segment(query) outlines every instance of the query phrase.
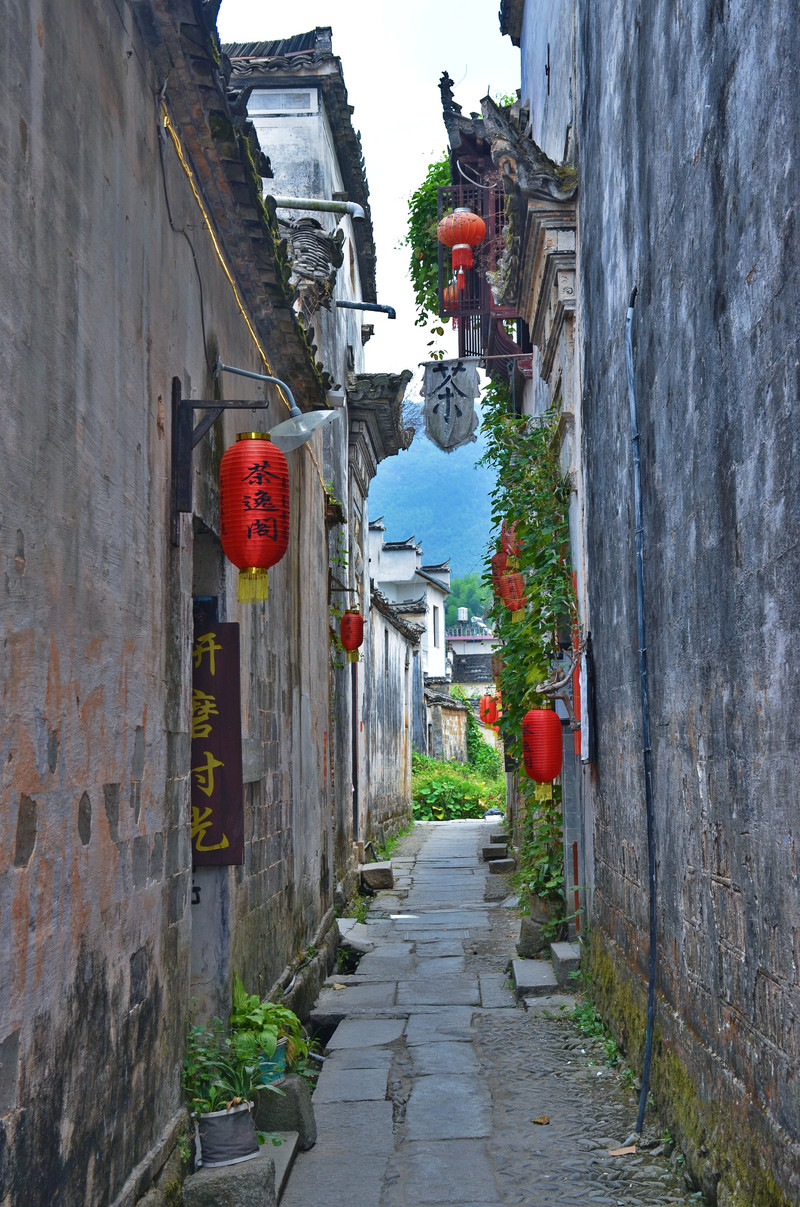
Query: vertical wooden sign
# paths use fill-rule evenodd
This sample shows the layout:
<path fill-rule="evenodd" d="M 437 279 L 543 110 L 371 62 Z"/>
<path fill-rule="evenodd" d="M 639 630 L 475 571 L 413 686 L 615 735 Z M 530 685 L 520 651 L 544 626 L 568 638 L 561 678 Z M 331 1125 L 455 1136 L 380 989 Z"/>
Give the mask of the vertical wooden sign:
<path fill-rule="evenodd" d="M 237 865 L 243 862 L 243 800 L 239 624 L 208 622 L 194 629 L 192 699 L 191 836 L 194 866 L 215 865 Z"/>

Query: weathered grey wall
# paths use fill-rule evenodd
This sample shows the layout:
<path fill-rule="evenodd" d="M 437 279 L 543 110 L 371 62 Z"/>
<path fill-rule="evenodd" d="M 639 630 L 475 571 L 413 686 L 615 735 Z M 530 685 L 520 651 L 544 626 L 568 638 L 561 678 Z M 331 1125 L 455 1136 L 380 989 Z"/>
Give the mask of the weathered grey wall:
<path fill-rule="evenodd" d="M 7 77 L 0 127 L 0 311 L 5 359 L 0 524 L 3 564 L 3 658 L 0 664 L 0 784 L 3 864 L 0 890 L 0 1201 L 4 1207 L 97 1207 L 113 1203 L 132 1167 L 146 1158 L 179 1110 L 182 1037 L 190 1000 L 191 860 L 189 833 L 193 523 L 182 519 L 180 551 L 169 542 L 170 381 L 179 374 L 186 395 L 209 396 L 213 388 L 203 346 L 197 273 L 202 277 L 208 343 L 228 362 L 257 370 L 262 364 L 205 233 L 194 198 L 169 141 L 166 147 L 166 186 L 176 227 L 192 231 L 198 270 L 184 236 L 170 229 L 160 165 L 154 67 L 128 8 L 86 0 L 73 7 L 46 0 L 36 8 L 0 3 Z M 293 520 L 289 553 L 271 577 L 270 602 L 245 614 L 235 602 L 235 575 L 228 566 L 220 584 L 221 618 L 242 621 L 244 735 L 248 761 L 245 866 L 222 873 L 231 913 L 225 957 L 254 987 L 260 975 L 267 983 L 312 935 L 332 894 L 324 753 L 328 711 L 327 555 L 321 482 L 307 450 L 289 454 Z M 216 487 L 203 481 L 237 430 L 254 427 L 252 413 L 227 420 L 195 454 L 195 505 L 212 533 L 217 527 Z M 228 397 L 242 396 L 243 386 L 222 383 Z"/>
<path fill-rule="evenodd" d="M 628 297 L 636 284 L 636 375 L 643 458 L 646 609 L 659 883 L 659 1030 L 654 1077 L 711 1202 L 734 1204 L 797 1202 L 800 1198 L 800 882 L 797 869 L 798 801 L 793 731 L 800 704 L 800 681 L 791 648 L 798 629 L 798 327 L 797 233 L 800 25 L 789 0 L 769 0 L 757 10 L 739 0 L 626 4 L 618 0 L 580 0 L 578 30 L 581 316 L 584 365 L 583 446 L 587 479 L 589 619 L 594 645 L 599 730 L 593 784 L 596 851 L 595 936 L 601 985 L 633 1047 L 640 1046 L 641 988 L 647 955 L 647 866 L 637 654 L 631 463 L 623 339 Z"/>
<path fill-rule="evenodd" d="M 456 700 L 445 702 L 440 695 L 428 701 L 427 707 L 428 727 L 428 755 L 440 760 L 463 762 L 467 762 L 467 722 L 466 718 L 467 706 Z"/>
<path fill-rule="evenodd" d="M 365 658 L 363 730 L 365 747 L 363 800 L 366 822 L 361 836 L 382 842 L 411 821 L 412 798 L 411 779 L 412 767 L 413 645 L 374 604 L 370 611 L 365 643 L 370 642 Z"/>

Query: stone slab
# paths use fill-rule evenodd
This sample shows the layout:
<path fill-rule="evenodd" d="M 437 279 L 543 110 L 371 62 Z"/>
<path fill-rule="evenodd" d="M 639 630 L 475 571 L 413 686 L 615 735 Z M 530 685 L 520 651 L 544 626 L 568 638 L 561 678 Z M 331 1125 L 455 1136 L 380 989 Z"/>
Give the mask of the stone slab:
<path fill-rule="evenodd" d="M 507 845 L 509 840 L 508 836 L 505 832 L 497 830 L 492 830 L 489 836 L 489 842 L 493 844 L 495 843 Z"/>
<path fill-rule="evenodd" d="M 568 985 L 571 972 L 578 972 L 580 968 L 582 949 L 580 943 L 560 942 L 550 944 L 550 948 L 553 970 L 560 987 L 564 988 Z"/>
<path fill-rule="evenodd" d="M 291 1131 L 298 1133 L 298 1145 L 304 1152 L 313 1146 L 317 1137 L 317 1131 L 309 1084 L 304 1077 L 294 1074 L 286 1075 L 280 1086 L 281 1094 L 264 1090 L 258 1092 L 255 1098 L 254 1117 L 257 1129 L 268 1133 Z"/>
<path fill-rule="evenodd" d="M 514 990 L 510 987 L 507 975 L 503 973 L 480 973 L 479 980 L 481 1005 L 485 1008 L 505 1008 L 514 1007 L 516 1000 Z"/>
<path fill-rule="evenodd" d="M 465 959 L 463 954 L 442 956 L 438 954 L 428 954 L 423 950 L 417 957 L 415 962 L 417 975 L 426 978 L 431 978 L 435 976 L 457 975 L 465 973 Z"/>
<path fill-rule="evenodd" d="M 519 956 L 525 959 L 531 959 L 547 949 L 549 942 L 547 935 L 547 924 L 526 916 L 520 919 L 520 935 L 516 946 Z"/>
<path fill-rule="evenodd" d="M 281 1207 L 338 1207 L 355 1202 L 367 1207 L 375 1207 L 379 1203 L 388 1159 L 394 1148 L 391 1102 L 321 1104 L 318 1114 L 320 1138 L 313 1152 L 299 1156 L 281 1201 Z"/>
<path fill-rule="evenodd" d="M 442 1040 L 442 1042 L 422 1044 L 410 1048 L 413 1065 L 414 1075 L 419 1076 L 437 1074 L 480 1074 L 480 1065 L 471 1043 L 467 1041 Z"/>
<path fill-rule="evenodd" d="M 271 1149 L 271 1153 L 275 1168 L 275 1190 L 276 1198 L 280 1201 L 282 1192 L 287 1182 L 293 1164 L 299 1149 L 299 1136 L 297 1132 L 289 1131 L 275 1133 L 281 1142 L 278 1146 L 272 1145 L 268 1139 L 267 1147 Z"/>
<path fill-rule="evenodd" d="M 492 843 L 482 847 L 482 858 L 484 862 L 488 862 L 506 858 L 508 850 L 506 843 Z"/>
<path fill-rule="evenodd" d="M 490 874 L 505 874 L 513 872 L 516 868 L 516 860 L 512 857 L 493 859 L 489 865 Z"/>
<path fill-rule="evenodd" d="M 425 1204 L 469 1204 L 500 1203 L 492 1165 L 482 1143 L 471 1140 L 454 1140 L 434 1141 L 408 1141 L 391 1161 L 387 1170 L 387 1187 L 383 1201 L 384 1207 L 414 1207 Z"/>
<path fill-rule="evenodd" d="M 272 1154 L 273 1146 L 269 1144 L 262 1147 L 258 1155 L 252 1159 L 235 1164 L 218 1168 L 203 1168 L 188 1177 L 183 1184 L 182 1195 L 183 1207 L 276 1207 L 275 1166 Z"/>
<path fill-rule="evenodd" d="M 340 1023 L 326 1045 L 329 1050 L 334 1051 L 341 1049 L 360 1049 L 390 1044 L 394 1043 L 401 1038 L 406 1027 L 406 1018 L 366 1018 L 355 1020 L 346 1020 Z"/>
<path fill-rule="evenodd" d="M 571 996 L 557 993 L 548 995 L 524 997 L 522 1001 L 526 1010 L 534 1014 L 554 1015 L 566 1014 L 575 1008 L 575 998 Z"/>
<path fill-rule="evenodd" d="M 549 962 L 541 960 L 512 960 L 512 974 L 518 997 L 535 996 L 552 993 L 558 989 L 558 984 L 552 968 Z"/>
<path fill-rule="evenodd" d="M 414 1014 L 408 1019 L 405 1030 L 406 1045 L 411 1046 L 435 1042 L 469 1040 L 474 1037 L 471 1028 L 473 1009 L 466 1007 L 459 1007 L 450 1009 L 434 1009 L 427 1013 Z"/>
<path fill-rule="evenodd" d="M 492 1128 L 491 1098 L 486 1084 L 469 1075 L 438 1074 L 420 1077 L 414 1080 L 406 1109 L 406 1131 L 409 1140 L 475 1139 L 490 1136 Z"/>
<path fill-rule="evenodd" d="M 438 939 L 431 935 L 417 941 L 415 947 L 418 957 L 426 959 L 435 958 L 463 957 L 464 951 L 464 940 L 450 937 L 446 939 Z"/>
<path fill-rule="evenodd" d="M 321 1103 L 341 1102 L 380 1101 L 386 1098 L 388 1079 L 388 1068 L 341 1069 L 326 1063 L 321 1074 L 313 1095 L 313 1102 L 316 1109 Z"/>
<path fill-rule="evenodd" d="M 362 886 L 373 891 L 392 889 L 394 885 L 394 876 L 391 861 L 382 861 L 366 864 L 362 864 L 359 869 Z"/>
<path fill-rule="evenodd" d="M 367 1047 L 363 1048 L 344 1048 L 329 1052 L 325 1059 L 324 1068 L 331 1067 L 338 1070 L 353 1069 L 379 1069 L 384 1070 L 387 1076 L 394 1056 L 394 1049 L 390 1047 Z"/>
<path fill-rule="evenodd" d="M 397 1006 L 433 1005 L 474 1006 L 480 1005 L 480 993 L 477 978 L 463 974 L 427 978 L 418 976 L 414 980 L 397 982 Z"/>

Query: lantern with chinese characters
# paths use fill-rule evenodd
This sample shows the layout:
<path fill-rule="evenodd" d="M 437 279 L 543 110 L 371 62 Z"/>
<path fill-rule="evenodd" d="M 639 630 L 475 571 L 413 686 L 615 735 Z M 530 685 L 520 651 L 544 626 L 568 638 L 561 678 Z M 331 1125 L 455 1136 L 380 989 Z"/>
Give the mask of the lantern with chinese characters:
<path fill-rule="evenodd" d="M 437 234 L 440 243 L 451 249 L 453 270 L 456 274 L 458 289 L 464 289 L 465 285 L 464 271 L 473 267 L 474 262 L 472 249 L 482 241 L 486 233 L 486 227 L 483 219 L 466 208 L 458 208 L 438 221 Z"/>
<path fill-rule="evenodd" d="M 507 570 L 508 557 L 504 550 L 500 549 L 490 560 L 492 583 L 494 594 L 499 597 L 500 593 L 502 576 Z"/>
<path fill-rule="evenodd" d="M 237 442 L 226 450 L 221 461 L 219 479 L 220 501 L 220 535 L 225 556 L 239 568 L 238 600 L 246 604 L 268 599 L 268 568 L 280 561 L 287 549 L 289 534 L 289 484 L 286 458 L 265 433 L 247 432 L 237 435 Z"/>
<path fill-rule="evenodd" d="M 347 610 L 342 616 L 340 624 L 340 641 L 347 654 L 347 662 L 357 662 L 359 657 L 357 652 L 363 641 L 363 616 L 356 610 Z"/>
<path fill-rule="evenodd" d="M 491 726 L 495 725 L 498 718 L 497 701 L 495 697 L 490 695 L 482 695 L 479 701 L 479 716 L 481 721 L 484 725 Z"/>
<path fill-rule="evenodd" d="M 523 620 L 525 600 L 525 585 L 523 576 L 520 572 L 503 573 L 500 577 L 500 593 L 502 601 L 511 612 L 512 622 L 519 622 Z"/>
<path fill-rule="evenodd" d="M 531 709 L 524 715 L 522 725 L 522 736 L 524 764 L 528 777 L 542 783 L 550 782 L 560 774 L 562 766 L 562 755 L 563 751 L 561 723 L 556 712 L 550 709 Z"/>

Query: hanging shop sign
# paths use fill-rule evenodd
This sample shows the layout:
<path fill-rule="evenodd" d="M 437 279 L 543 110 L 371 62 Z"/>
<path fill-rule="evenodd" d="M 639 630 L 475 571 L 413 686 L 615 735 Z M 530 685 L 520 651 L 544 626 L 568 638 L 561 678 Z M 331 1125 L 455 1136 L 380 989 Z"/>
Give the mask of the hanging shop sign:
<path fill-rule="evenodd" d="M 477 439 L 476 432 L 478 420 L 474 405 L 479 392 L 477 366 L 460 360 L 427 363 L 425 369 L 424 394 L 425 428 L 426 436 L 447 453 Z"/>
<path fill-rule="evenodd" d="M 193 653 L 192 695 L 191 824 L 192 857 L 194 866 L 237 865 L 243 863 L 243 798 L 239 624 L 214 622 L 195 630 Z"/>

